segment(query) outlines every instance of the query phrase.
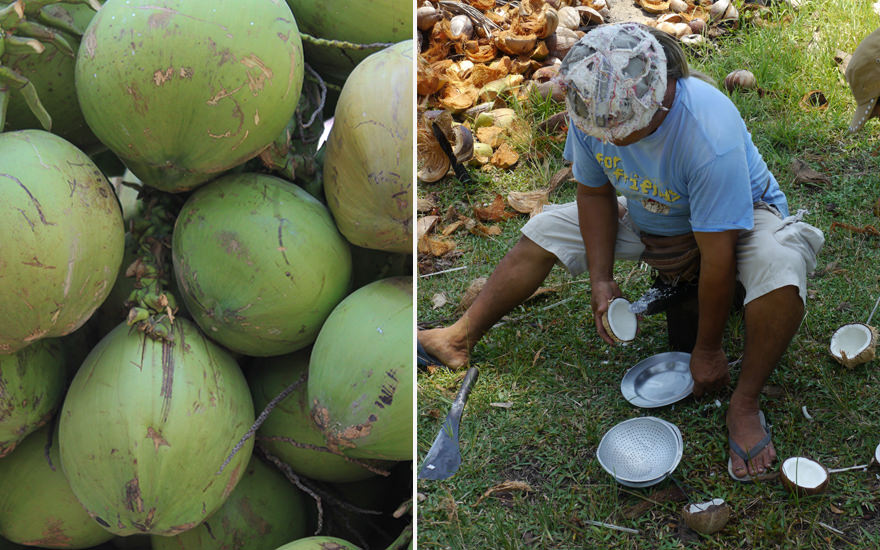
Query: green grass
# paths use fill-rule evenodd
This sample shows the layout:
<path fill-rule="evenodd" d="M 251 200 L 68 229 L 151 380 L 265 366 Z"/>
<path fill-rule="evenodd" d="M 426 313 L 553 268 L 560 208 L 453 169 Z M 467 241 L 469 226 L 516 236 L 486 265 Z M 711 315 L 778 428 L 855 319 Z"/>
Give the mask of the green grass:
<path fill-rule="evenodd" d="M 635 343 L 610 348 L 597 338 L 589 305 L 588 277 L 573 278 L 557 267 L 545 284 L 558 291 L 517 308 L 477 346 L 473 359 L 482 371 L 469 400 L 461 428 L 462 465 L 456 476 L 444 481 L 419 481 L 418 533 L 419 549 L 731 548 L 880 548 L 880 467 L 832 474 L 829 490 L 818 496 L 796 498 L 776 482 L 744 486 L 728 478 L 724 414 L 731 389 L 701 401 L 689 398 L 670 406 L 648 410 L 634 408 L 619 394 L 620 379 L 626 369 L 645 357 L 668 350 L 664 315 L 644 318 Z M 780 457 L 808 455 L 831 469 L 867 463 L 880 440 L 878 360 L 847 370 L 832 360 L 827 349 L 832 332 L 844 322 L 865 322 L 880 292 L 880 238 L 831 227 L 832 222 L 880 226 L 871 209 L 880 196 L 880 121 L 870 120 L 862 132 L 852 136 L 845 131 L 856 103 L 832 58 L 837 49 L 850 52 L 880 21 L 868 2 L 812 0 L 797 11 L 775 7 L 775 26 L 745 26 L 690 54 L 691 65 L 721 81 L 729 71 L 744 67 L 755 73 L 763 93 L 732 93 L 761 153 L 788 196 L 791 210 L 809 209 L 809 221 L 826 232 L 826 242 L 810 280 L 807 319 L 766 386 L 761 404 L 773 426 L 773 440 Z M 653 414 L 676 424 L 684 434 L 684 456 L 674 475 L 693 488 L 691 498 L 720 497 L 729 502 L 734 513 L 724 531 L 703 537 L 686 528 L 681 519 L 682 500 L 658 501 L 671 480 L 649 489 L 629 489 L 615 484 L 594 456 L 603 433 L 624 419 Z M 421 327 L 445 324 L 454 319 L 459 298 L 472 279 L 487 275 L 517 239 L 525 215 L 501 223 L 502 235 L 489 238 L 454 233 L 458 253 L 448 266 L 468 269 L 418 279 L 418 316 Z M 561 143 L 538 135 L 520 148 L 521 160 L 515 170 L 475 173 L 475 183 L 466 188 L 453 179 L 418 187 L 419 197 L 434 194 L 442 212 L 453 203 L 466 215 L 468 205 L 489 201 L 497 193 L 541 188 L 561 165 Z M 423 459 L 459 386 L 462 374 L 439 371 L 418 376 L 418 454 Z M 617 263 L 616 276 L 626 297 L 637 298 L 650 284 L 650 274 L 634 263 Z M 790 165 L 795 157 L 831 177 L 825 189 L 795 184 Z M 731 361 L 742 355 L 744 333 L 740 314 L 730 316 L 724 348 Z M 554 102 L 534 100 L 516 106 L 522 117 L 535 123 L 564 108 Z M 799 106 L 803 94 L 821 89 L 830 103 L 824 111 Z M 524 481 L 531 489 L 482 495 L 504 481 Z M 574 188 L 570 182 L 553 194 L 555 203 L 574 199 Z M 640 530 L 638 535 L 590 525 L 592 520 Z M 443 292 L 449 303 L 434 310 L 432 298 Z M 740 372 L 732 367 L 733 384 Z M 814 421 L 802 415 L 805 406 Z"/>

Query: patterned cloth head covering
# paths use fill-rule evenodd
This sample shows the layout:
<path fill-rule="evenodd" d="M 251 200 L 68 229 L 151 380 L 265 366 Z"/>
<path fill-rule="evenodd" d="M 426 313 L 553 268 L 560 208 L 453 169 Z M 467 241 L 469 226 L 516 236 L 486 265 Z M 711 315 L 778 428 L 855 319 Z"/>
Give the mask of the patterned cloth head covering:
<path fill-rule="evenodd" d="M 655 113 L 661 107 L 667 84 L 666 57 L 661 45 L 644 26 L 636 23 L 602 24 L 586 34 L 571 48 L 560 66 L 558 81 L 566 91 L 566 106 L 571 121 L 581 131 L 605 142 L 620 139 L 648 126 Z"/>

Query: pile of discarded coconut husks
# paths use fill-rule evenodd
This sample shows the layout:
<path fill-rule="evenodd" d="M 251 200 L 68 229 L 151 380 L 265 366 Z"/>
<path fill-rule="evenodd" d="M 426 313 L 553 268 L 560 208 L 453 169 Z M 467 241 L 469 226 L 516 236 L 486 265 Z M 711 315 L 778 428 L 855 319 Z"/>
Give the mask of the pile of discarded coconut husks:
<path fill-rule="evenodd" d="M 417 63 L 417 91 L 419 96 L 418 179 L 426 183 L 440 180 L 458 163 L 507 169 L 517 162 L 518 156 L 510 142 L 512 116 L 506 100 L 512 97 L 523 99 L 533 92 L 562 101 L 562 92 L 552 80 L 565 54 L 589 27 L 609 21 L 611 12 L 605 0 L 469 0 L 465 2 L 450 0 L 417 0 L 419 53 Z M 619 2 L 633 2 L 655 18 L 646 22 L 678 38 L 682 43 L 698 44 L 727 31 L 739 21 L 739 14 L 732 0 L 615 0 Z"/>

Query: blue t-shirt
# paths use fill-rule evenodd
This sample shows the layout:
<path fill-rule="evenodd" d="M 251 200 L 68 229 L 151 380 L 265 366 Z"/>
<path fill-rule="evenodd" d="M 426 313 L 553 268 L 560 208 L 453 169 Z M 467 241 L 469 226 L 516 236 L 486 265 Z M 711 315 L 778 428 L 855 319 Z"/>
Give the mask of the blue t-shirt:
<path fill-rule="evenodd" d="M 753 204 L 760 200 L 775 205 L 784 216 L 788 215 L 787 200 L 757 149 L 735 105 L 720 90 L 699 79 L 691 77 L 678 80 L 673 104 L 660 126 L 650 135 L 628 146 L 615 146 L 586 135 L 570 123 L 563 157 L 573 163 L 573 174 L 578 183 L 597 188 L 610 181 L 621 195 L 626 196 L 630 217 L 643 232 L 659 235 L 675 235 L 691 232 L 716 232 L 734 229 L 751 229 L 753 225 Z"/>

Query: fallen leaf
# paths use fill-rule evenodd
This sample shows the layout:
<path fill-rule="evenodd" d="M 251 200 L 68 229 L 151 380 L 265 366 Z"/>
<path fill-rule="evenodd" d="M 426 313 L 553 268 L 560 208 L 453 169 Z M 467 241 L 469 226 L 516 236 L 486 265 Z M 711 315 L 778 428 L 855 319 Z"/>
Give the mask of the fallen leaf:
<path fill-rule="evenodd" d="M 421 237 L 418 241 L 418 251 L 423 254 L 428 254 L 437 257 L 445 255 L 456 247 L 456 243 L 450 239 L 442 238 L 434 238 L 426 234 Z"/>
<path fill-rule="evenodd" d="M 839 266 L 839 262 L 835 261 L 832 261 L 823 268 L 814 272 L 814 278 L 820 278 L 829 275 L 835 275 L 844 274 L 848 271 L 846 269 Z"/>
<path fill-rule="evenodd" d="M 837 507 L 832 503 L 828 505 L 832 513 L 840 515 L 845 513 L 844 511 Z"/>
<path fill-rule="evenodd" d="M 503 232 L 499 226 L 487 226 L 483 224 L 478 223 L 468 228 L 471 233 L 477 236 L 485 237 L 498 236 Z"/>
<path fill-rule="evenodd" d="M 552 287 L 540 287 L 528 297 L 526 301 L 528 301 L 551 294 L 556 293 L 559 289 Z"/>
<path fill-rule="evenodd" d="M 481 496 L 477 500 L 476 504 L 479 505 L 483 500 L 496 493 L 503 493 L 515 491 L 532 492 L 534 490 L 527 482 L 510 480 L 511 481 L 505 481 L 490 488 Z"/>
<path fill-rule="evenodd" d="M 549 193 L 544 189 L 526 192 L 519 192 L 513 191 L 508 194 L 507 200 L 510 207 L 518 212 L 531 215 L 531 217 L 539 213 L 543 210 L 544 205 L 549 204 Z"/>
<path fill-rule="evenodd" d="M 440 219 L 439 216 L 433 215 L 431 216 L 425 216 L 417 220 L 417 239 L 422 239 L 422 237 L 431 231 Z"/>
<path fill-rule="evenodd" d="M 445 292 L 441 292 L 434 295 L 431 301 L 434 310 L 438 309 L 442 307 L 448 303 L 448 298 Z"/>
<path fill-rule="evenodd" d="M 796 158 L 791 161 L 791 169 L 795 177 L 795 183 L 815 187 L 821 187 L 829 185 L 831 182 L 830 177 L 811 168 L 802 160 Z"/>
<path fill-rule="evenodd" d="M 486 277 L 478 277 L 471 281 L 460 299 L 458 308 L 460 312 L 466 311 L 472 304 L 488 280 Z"/>
<path fill-rule="evenodd" d="M 491 406 L 499 408 L 512 408 L 513 404 L 512 402 L 494 402 L 490 403 L 490 407 Z"/>
<path fill-rule="evenodd" d="M 672 486 L 657 490 L 647 496 L 649 500 L 641 501 L 622 510 L 622 516 L 627 519 L 634 519 L 639 517 L 655 505 L 655 503 L 659 504 L 663 504 L 667 502 L 687 500 L 687 498 L 677 486 Z"/>
<path fill-rule="evenodd" d="M 473 209 L 477 217 L 477 219 L 481 221 L 496 222 L 508 219 L 516 215 L 515 213 L 507 211 L 504 199 L 500 194 L 496 194 L 495 198 L 491 204 L 485 207 L 474 206 Z"/>
<path fill-rule="evenodd" d="M 453 222 L 445 227 L 440 233 L 444 236 L 448 236 L 454 232 L 464 224 L 464 222 L 460 220 L 456 220 L 458 221 Z"/>
<path fill-rule="evenodd" d="M 767 385 L 763 386 L 762 391 L 763 395 L 770 399 L 776 399 L 785 396 L 785 390 L 781 386 L 773 385 Z"/>
<path fill-rule="evenodd" d="M 506 143 L 502 143 L 495 151 L 490 159 L 490 163 L 498 168 L 505 169 L 509 168 L 516 164 L 519 159 L 519 155 Z"/>

